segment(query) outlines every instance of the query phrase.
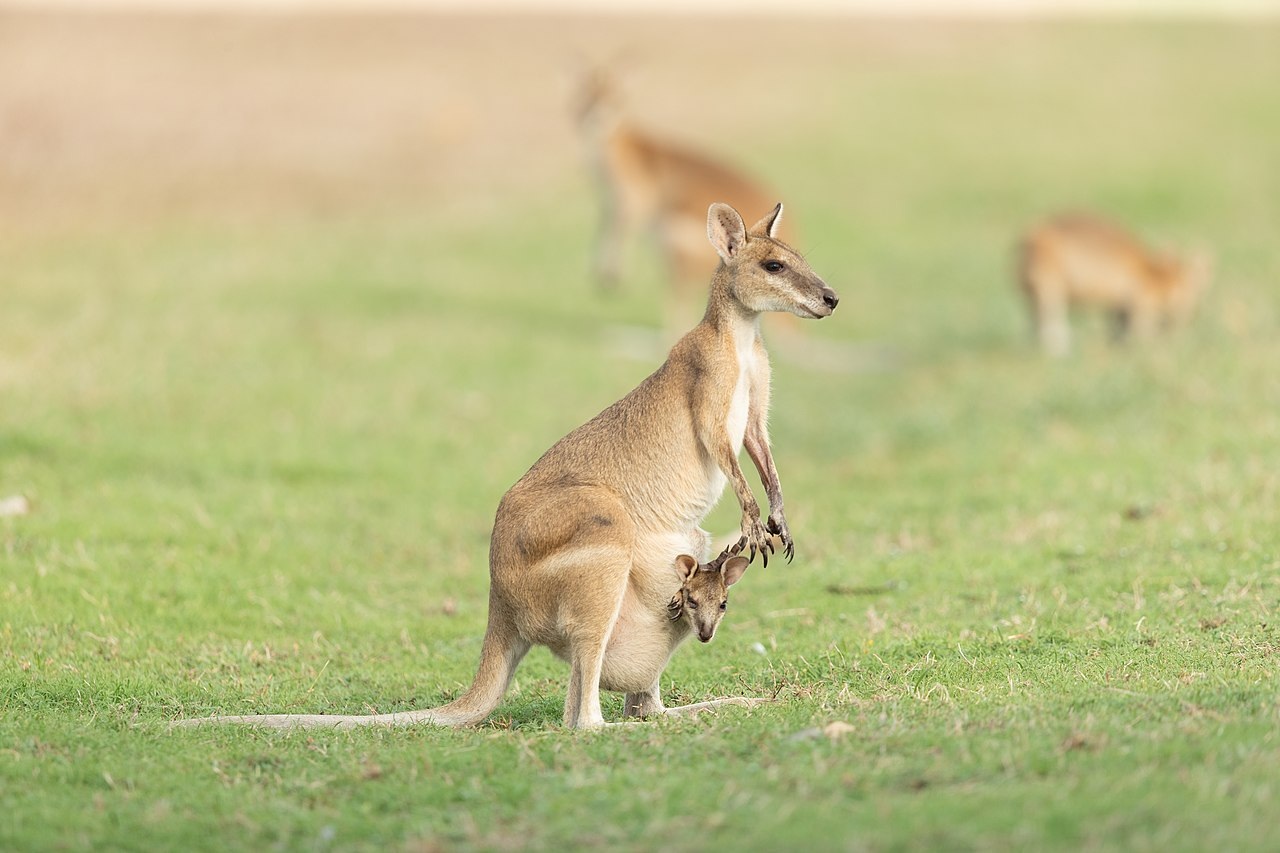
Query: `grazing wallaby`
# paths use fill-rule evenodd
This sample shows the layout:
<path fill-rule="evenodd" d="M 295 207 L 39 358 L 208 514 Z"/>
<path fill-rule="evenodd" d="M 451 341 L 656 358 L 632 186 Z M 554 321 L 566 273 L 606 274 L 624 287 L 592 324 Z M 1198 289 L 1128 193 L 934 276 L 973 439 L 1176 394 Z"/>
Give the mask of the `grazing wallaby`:
<path fill-rule="evenodd" d="M 1023 239 L 1019 248 L 1019 281 L 1028 303 L 1035 332 L 1045 352 L 1059 357 L 1070 349 L 1069 308 L 1088 304 L 1111 312 L 1116 338 L 1147 337 L 1160 325 L 1184 325 L 1209 280 L 1209 261 L 1202 251 L 1185 258 L 1153 251 L 1120 227 L 1089 216 L 1066 213 L 1035 227 Z"/>
<path fill-rule="evenodd" d="M 575 110 L 600 191 L 602 216 L 594 252 L 593 273 L 601 287 L 615 288 L 621 275 L 624 250 L 633 237 L 647 231 L 656 240 L 672 283 L 682 290 L 692 283 L 700 284 L 713 272 L 718 260 L 704 239 L 705 211 L 712 202 L 725 202 L 740 210 L 767 209 L 773 197 L 755 182 L 713 158 L 643 131 L 624 120 L 617 85 L 608 72 L 598 69 L 583 74 Z"/>
<path fill-rule="evenodd" d="M 669 631 L 656 624 L 672 596 L 672 566 L 678 555 L 706 554 L 710 536 L 698 526 L 729 483 L 742 509 L 741 537 L 731 552 L 761 553 L 766 565 L 777 535 L 789 560 L 795 552 L 766 429 L 771 372 L 758 325 L 762 311 L 786 311 L 811 319 L 832 314 L 839 298 L 795 251 L 774 237 L 783 210 L 780 204 L 748 231 L 736 210 L 718 202 L 707 211 L 707 235 L 720 257 L 703 320 L 673 347 L 665 363 L 630 393 L 552 446 L 500 500 L 491 537 L 489 616 L 477 674 L 470 688 L 456 700 L 434 709 L 368 716 L 288 715 L 212 718 L 266 726 L 327 726 L 435 724 L 456 726 L 478 723 L 495 710 L 520 660 L 534 644 L 546 645 L 570 662 L 571 674 L 564 714 L 565 725 L 582 728 L 604 725 L 598 696 L 601 685 L 626 690 L 626 707 L 644 715 L 662 709 L 657 677 L 673 647 Z M 738 463 L 738 453 L 745 446 L 761 477 L 771 507 L 766 522 Z M 608 654 L 615 634 L 631 649 L 650 648 L 645 653 Z M 643 668 L 625 662 L 640 657 L 650 661 Z M 742 567 L 722 570 L 740 576 Z"/>

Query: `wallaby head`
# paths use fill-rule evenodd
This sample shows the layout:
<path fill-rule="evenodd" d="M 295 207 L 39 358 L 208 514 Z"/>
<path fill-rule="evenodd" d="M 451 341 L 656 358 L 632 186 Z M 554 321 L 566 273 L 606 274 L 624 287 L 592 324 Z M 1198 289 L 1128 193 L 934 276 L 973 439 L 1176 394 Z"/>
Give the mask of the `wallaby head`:
<path fill-rule="evenodd" d="M 1182 322 L 1188 318 L 1202 294 L 1209 288 L 1212 262 L 1210 252 L 1199 248 L 1184 254 L 1169 253 L 1156 256 L 1152 266 L 1154 284 L 1167 322 Z"/>
<path fill-rule="evenodd" d="M 721 258 L 721 269 L 716 275 L 727 274 L 730 296 L 749 312 L 756 313 L 768 311 L 789 312 L 803 318 L 818 319 L 831 315 L 839 301 L 838 294 L 819 277 L 801 255 L 776 237 L 783 210 L 781 202 L 749 230 L 738 212 L 728 204 L 714 203 L 708 210 L 707 232 L 711 244 Z"/>
<path fill-rule="evenodd" d="M 574 99 L 573 108 L 575 117 L 581 126 L 588 127 L 616 119 L 620 111 L 621 99 L 619 88 L 614 76 L 606 68 L 588 68 L 580 74 Z"/>
<path fill-rule="evenodd" d="M 750 562 L 746 557 L 722 555 L 712 562 L 700 565 L 692 556 L 682 554 L 675 560 L 675 568 L 682 585 L 667 607 L 673 621 L 683 619 L 703 643 L 710 642 L 727 608 L 727 589 L 741 578 Z"/>

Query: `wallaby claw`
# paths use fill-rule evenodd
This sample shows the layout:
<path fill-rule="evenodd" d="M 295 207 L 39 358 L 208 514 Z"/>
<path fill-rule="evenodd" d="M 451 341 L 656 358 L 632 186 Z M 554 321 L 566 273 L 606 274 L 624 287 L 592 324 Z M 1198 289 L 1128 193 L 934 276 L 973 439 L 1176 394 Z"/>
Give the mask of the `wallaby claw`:
<path fill-rule="evenodd" d="M 753 563 L 757 555 L 761 556 L 765 566 L 768 566 L 768 558 L 775 550 L 771 537 L 759 519 L 746 516 L 743 523 L 743 533 L 735 548 L 735 554 L 748 549 L 749 559 Z"/>
<path fill-rule="evenodd" d="M 781 515 L 781 509 L 776 514 L 771 514 L 765 524 L 767 531 L 781 540 L 783 553 L 789 563 L 794 559 L 794 544 L 785 520 Z"/>

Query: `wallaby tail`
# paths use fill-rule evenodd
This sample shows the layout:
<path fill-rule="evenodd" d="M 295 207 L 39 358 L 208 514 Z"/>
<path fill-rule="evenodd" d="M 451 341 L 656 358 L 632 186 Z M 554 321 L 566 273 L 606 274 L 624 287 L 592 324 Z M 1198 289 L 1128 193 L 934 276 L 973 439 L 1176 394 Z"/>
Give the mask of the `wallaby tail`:
<path fill-rule="evenodd" d="M 423 724 L 457 727 L 475 724 L 486 718 L 498 705 L 508 686 L 516 667 L 530 647 L 518 634 L 513 625 L 491 605 L 488 628 L 483 643 L 479 667 L 472 684 L 464 694 L 455 700 L 437 708 L 372 715 L 320 715 L 286 714 L 219 716 L 178 720 L 170 725 L 174 727 L 188 727 L 209 724 L 238 724 L 269 728 L 322 728 L 347 729 L 362 726 L 409 726 Z"/>
<path fill-rule="evenodd" d="M 424 716 L 418 721 L 457 727 L 475 724 L 485 719 L 498 705 L 506 691 L 517 666 L 531 646 L 519 636 L 513 625 L 499 616 L 491 602 L 489 625 L 484 638 L 478 670 L 471 685 L 463 695 L 451 702 L 437 708 L 413 713 Z M 391 718 L 397 715 L 378 715 Z"/>

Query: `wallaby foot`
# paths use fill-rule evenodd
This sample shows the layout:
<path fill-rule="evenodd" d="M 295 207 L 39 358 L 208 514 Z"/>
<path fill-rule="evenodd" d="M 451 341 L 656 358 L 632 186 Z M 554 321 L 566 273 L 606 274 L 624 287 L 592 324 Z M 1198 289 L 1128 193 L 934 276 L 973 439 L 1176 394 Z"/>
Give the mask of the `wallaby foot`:
<path fill-rule="evenodd" d="M 635 693 L 626 693 L 624 701 L 624 718 L 644 718 L 663 714 L 666 710 L 661 700 L 659 689 L 657 685 L 647 691 Z"/>

